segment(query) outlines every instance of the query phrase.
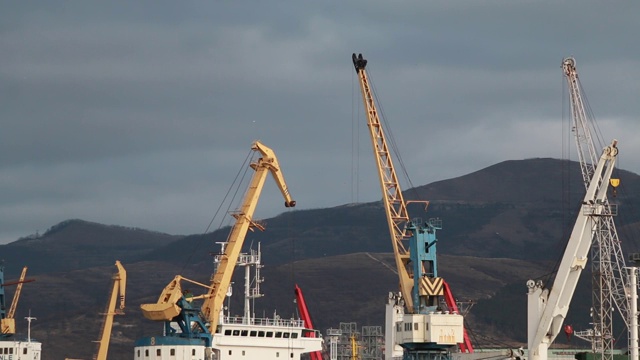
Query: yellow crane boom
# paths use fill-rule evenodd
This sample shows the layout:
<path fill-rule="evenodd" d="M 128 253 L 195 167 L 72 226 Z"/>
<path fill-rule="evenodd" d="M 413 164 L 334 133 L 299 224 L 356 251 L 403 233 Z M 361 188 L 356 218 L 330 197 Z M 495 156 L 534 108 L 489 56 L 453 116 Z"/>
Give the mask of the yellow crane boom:
<path fill-rule="evenodd" d="M 285 199 L 285 207 L 294 207 L 296 203 L 291 197 L 281 171 L 280 166 L 273 150 L 256 140 L 252 145 L 252 150 L 260 153 L 261 157 L 255 162 L 251 163 L 250 167 L 255 171 L 253 175 L 239 210 L 232 214 L 236 219 L 224 247 L 216 273 L 212 276 L 210 285 L 197 284 L 208 289 L 207 293 L 197 298 L 204 299 L 202 307 L 202 318 L 208 325 L 207 329 L 212 335 L 216 331 L 225 297 L 231 282 L 232 275 L 248 230 L 254 228 L 263 230 L 262 226 L 253 220 L 255 209 L 268 173 L 272 175 Z M 142 304 L 141 308 L 145 318 L 156 321 L 171 321 L 178 317 L 182 310 L 178 303 L 183 295 L 180 281 L 184 280 L 191 281 L 178 275 L 166 286 L 156 303 Z M 188 301 L 193 300 L 197 297 L 192 297 Z"/>
<path fill-rule="evenodd" d="M 120 262 L 121 261 L 116 261 L 117 272 L 113 276 L 113 285 L 106 311 L 100 339 L 98 341 L 98 347 L 96 355 L 94 357 L 95 360 L 106 360 L 110 340 L 114 317 L 117 314 L 122 314 L 122 311 L 125 307 L 126 279 L 126 271 Z M 116 305 L 119 299 L 118 312 L 116 309 Z"/>
<path fill-rule="evenodd" d="M 370 86 L 366 68 L 367 61 L 360 55 L 353 54 L 352 58 L 355 69 L 358 75 L 365 110 L 367 117 L 367 124 L 369 129 L 376 161 L 386 215 L 394 252 L 399 279 L 401 291 L 408 313 L 413 313 L 413 299 L 412 295 L 413 279 L 409 272 L 410 253 L 403 243 L 406 239 L 405 226 L 409 220 L 407 209 L 393 164 Z"/>
<path fill-rule="evenodd" d="M 18 281 L 9 283 L 2 284 L 2 286 L 17 284 L 16 290 L 14 294 L 10 308 L 6 315 L 6 317 L 0 320 L 0 334 L 7 335 L 11 335 L 15 334 L 16 330 L 15 323 L 15 318 L 14 318 L 21 292 L 23 284 L 26 282 L 34 281 L 32 280 L 26 281 L 25 278 L 28 267 L 24 266 L 21 275 Z"/>
<path fill-rule="evenodd" d="M 285 207 L 295 207 L 295 202 L 290 195 L 277 159 L 273 150 L 257 141 L 252 144 L 252 150 L 260 152 L 263 156 L 250 165 L 255 172 L 252 178 L 239 211 L 233 214 L 236 221 L 231 231 L 217 270 L 212 279 L 209 292 L 201 308 L 205 319 L 209 324 L 209 331 L 213 334 L 216 330 L 226 294 L 231 282 L 233 272 L 247 232 L 252 227 L 262 228 L 253 221 L 254 212 L 268 172 L 272 175 L 285 200 Z"/>
<path fill-rule="evenodd" d="M 8 318 L 14 318 L 15 312 L 17 308 L 18 301 L 21 293 L 22 287 L 24 283 L 28 267 L 26 266 L 25 266 L 22 271 L 21 275 L 18 281 L 17 287 L 11 304 L 10 309 L 7 315 Z"/>

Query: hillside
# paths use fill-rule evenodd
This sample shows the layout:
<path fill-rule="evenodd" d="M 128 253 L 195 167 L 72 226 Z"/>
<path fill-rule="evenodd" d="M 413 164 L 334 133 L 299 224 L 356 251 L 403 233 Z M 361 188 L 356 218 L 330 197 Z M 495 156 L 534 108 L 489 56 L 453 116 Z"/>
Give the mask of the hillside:
<path fill-rule="evenodd" d="M 339 326 L 340 322 L 356 322 L 360 325 L 384 325 L 384 306 L 388 293 L 397 287 L 396 273 L 392 272 L 394 261 L 390 253 L 356 253 L 351 254 L 302 261 L 273 267 L 267 264 L 262 273 L 266 280 L 262 288 L 266 296 L 256 302 L 256 313 L 272 316 L 276 309 L 281 316 L 290 317 L 297 313 L 293 299 L 293 288 L 296 283 L 303 289 L 316 326 L 321 329 Z M 114 266 L 78 270 L 64 273 L 38 275 L 35 282 L 25 285 L 17 316 L 20 333 L 26 336 L 26 322 L 22 319 L 30 311 L 37 319 L 32 326 L 32 336 L 43 342 L 47 350 L 43 357 L 47 359 L 73 358 L 86 359 L 91 357 L 96 347 L 91 343 L 98 338 L 101 318 L 110 288 L 110 276 L 115 270 Z M 110 354 L 117 358 L 125 358 L 131 355 L 134 340 L 145 335 L 160 334 L 161 325 L 143 319 L 138 304 L 155 302 L 162 288 L 178 273 L 197 281 L 206 282 L 208 278 L 207 266 L 181 267 L 159 262 L 139 262 L 125 265 L 128 281 L 125 315 L 116 317 Z M 441 256 L 442 275 L 449 280 L 459 299 L 478 301 L 490 298 L 505 285 L 515 282 L 521 284 L 520 296 L 524 293 L 524 283 L 530 273 L 540 274 L 544 267 L 535 263 L 509 259 L 488 259 L 468 257 Z M 484 323 L 470 316 L 468 322 L 475 333 L 486 334 Z M 491 330 L 483 342 L 493 339 L 513 339 L 513 335 Z M 242 306 L 237 296 L 229 307 L 241 314 Z M 240 293 L 242 280 L 236 277 L 234 290 Z M 518 326 L 508 322 L 502 325 Z M 472 315 L 476 316 L 476 310 L 472 308 Z M 467 271 L 457 273 L 462 267 Z"/>
<path fill-rule="evenodd" d="M 140 229 L 94 223 L 76 219 L 64 221 L 53 226 L 41 235 L 26 237 L 5 245 L 0 245 L 0 254 L 6 261 L 10 259 L 12 264 L 28 264 L 30 274 L 37 274 L 45 272 L 62 272 L 112 264 L 116 258 L 124 262 L 136 261 L 159 247 L 179 240 L 183 236 L 176 236 Z M 7 274 L 11 275 L 22 268 L 7 268 Z"/>
<path fill-rule="evenodd" d="M 438 234 L 439 272 L 451 285 L 458 299 L 477 301 L 466 320 L 478 344 L 499 344 L 503 342 L 524 342 L 526 328 L 526 280 L 547 275 L 560 254 L 575 217 L 575 208 L 584 191 L 576 163 L 551 159 L 531 159 L 504 162 L 458 178 L 433 183 L 405 191 L 405 199 L 430 199 L 428 213 L 423 214 L 417 205 L 409 208 L 413 217 L 444 219 L 444 227 Z M 17 316 L 19 330 L 24 336 L 27 324 L 21 320 L 31 310 L 38 319 L 33 325 L 33 335 L 45 343 L 44 360 L 64 358 L 90 358 L 100 327 L 100 314 L 105 304 L 115 260 L 121 260 L 129 275 L 126 316 L 117 318 L 111 350 L 113 357 L 130 357 L 134 338 L 159 332 L 160 325 L 142 319 L 138 304 L 155 301 L 163 287 L 178 273 L 206 284 L 212 271 L 210 254 L 219 250 L 215 243 L 226 239 L 228 228 L 206 234 L 179 236 L 78 220 L 69 220 L 53 226 L 43 234 L 0 246 L 0 257 L 6 260 L 6 281 L 17 277 L 23 265 L 29 266 L 29 277 L 38 281 L 25 285 Z M 322 209 L 289 211 L 266 221 L 267 231 L 247 234 L 246 244 L 262 242 L 266 297 L 258 301 L 256 312 L 270 314 L 276 309 L 283 315 L 294 314 L 293 283 L 300 283 L 318 328 L 338 327 L 340 322 L 356 322 L 360 325 L 383 325 L 383 311 L 388 292 L 398 289 L 384 211 L 380 201 Z M 640 176 L 619 170 L 622 185 L 613 201 L 621 205 L 620 216 L 616 219 L 625 252 L 637 252 L 636 235 L 640 229 L 640 216 L 635 210 L 640 202 Z M 568 317 L 577 329 L 588 327 L 589 290 L 587 274 L 583 274 L 584 283 L 580 286 Z M 231 308 L 241 310 L 237 297 Z M 13 289 L 7 288 L 7 298 L 11 298 Z"/>

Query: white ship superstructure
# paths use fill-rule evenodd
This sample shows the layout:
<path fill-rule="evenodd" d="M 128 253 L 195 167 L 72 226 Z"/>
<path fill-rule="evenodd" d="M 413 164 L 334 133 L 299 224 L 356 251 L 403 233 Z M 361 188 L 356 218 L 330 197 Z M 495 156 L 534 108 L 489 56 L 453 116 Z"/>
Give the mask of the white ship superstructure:
<path fill-rule="evenodd" d="M 32 341 L 30 334 L 30 325 L 32 320 L 36 319 L 30 316 L 25 318 L 28 322 L 28 335 L 26 340 L 21 340 L 4 338 L 0 338 L 0 360 L 41 360 L 41 343 L 36 341 Z"/>
<path fill-rule="evenodd" d="M 300 359 L 302 354 L 322 350 L 322 339 L 318 331 L 306 328 L 304 321 L 296 318 L 286 319 L 274 313 L 273 318 L 256 318 L 252 312 L 251 301 L 261 296 L 259 286 L 262 281 L 260 274 L 260 250 L 241 255 L 237 265 L 245 268 L 244 316 L 228 316 L 229 308 L 225 309 L 221 314 L 215 334 L 201 333 L 187 334 L 173 326 L 167 330 L 166 326 L 164 336 L 142 338 L 135 343 L 134 360 L 231 360 L 235 359 L 252 360 L 277 359 Z M 183 308 L 181 312 L 199 311 L 195 309 Z M 207 329 L 194 322 L 191 327 Z M 255 275 L 251 276 L 251 267 L 255 267 Z M 228 290 L 227 297 L 231 297 L 232 291 Z M 221 259 L 217 255 L 216 264 Z"/>

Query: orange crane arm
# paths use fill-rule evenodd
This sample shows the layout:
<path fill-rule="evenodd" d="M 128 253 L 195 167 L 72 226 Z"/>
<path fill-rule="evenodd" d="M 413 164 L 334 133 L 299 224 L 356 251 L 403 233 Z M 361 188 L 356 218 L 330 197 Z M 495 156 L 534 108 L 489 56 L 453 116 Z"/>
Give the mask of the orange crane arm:
<path fill-rule="evenodd" d="M 255 170 L 241 206 L 240 210 L 232 215 L 236 218 L 236 222 L 232 228 L 217 270 L 212 279 L 208 296 L 203 303 L 202 310 L 205 320 L 209 322 L 209 331 L 213 334 L 216 330 L 226 294 L 230 285 L 233 272 L 247 232 L 253 226 L 260 228 L 253 220 L 254 212 L 268 173 L 270 173 L 276 182 L 285 200 L 285 207 L 295 207 L 295 202 L 289 192 L 274 151 L 257 141 L 252 144 L 252 149 L 261 153 L 262 155 L 257 162 L 251 164 L 251 168 Z"/>
<path fill-rule="evenodd" d="M 8 282 L 0 284 L 1 287 L 17 284 L 16 292 L 14 294 L 11 305 L 9 310 L 4 318 L 0 319 L 0 334 L 4 337 L 13 335 L 16 331 L 15 320 L 14 316 L 16 311 L 23 284 L 29 282 L 36 281 L 34 280 L 25 280 L 26 273 L 28 268 L 25 266 L 22 271 L 19 281 Z"/>
<path fill-rule="evenodd" d="M 358 76 L 366 114 L 375 157 L 376 161 L 386 215 L 394 252 L 399 279 L 401 292 L 407 309 L 409 313 L 413 313 L 413 299 L 411 291 L 413 286 L 413 280 L 409 271 L 410 254 L 408 249 L 404 246 L 403 241 L 406 237 L 405 226 L 409 219 L 407 209 L 389 151 L 374 99 L 369 84 L 368 76 L 365 69 L 367 62 L 361 55 L 353 54 L 352 58 L 354 66 Z"/>
<path fill-rule="evenodd" d="M 21 293 L 22 287 L 25 281 L 26 273 L 28 268 L 26 265 L 23 269 L 17 285 L 16 291 L 12 300 L 12 301 L 9 312 L 7 314 L 7 318 L 14 318 L 15 312 L 17 308 L 18 301 Z"/>
<path fill-rule="evenodd" d="M 252 144 L 252 150 L 259 152 L 262 156 L 249 166 L 255 171 L 244 197 L 240 210 L 232 214 L 236 219 L 224 247 L 216 272 L 212 277 L 210 285 L 197 284 L 209 289 L 208 293 L 197 297 L 204 299 L 202 310 L 203 320 L 208 323 L 208 329 L 211 334 L 215 333 L 218 325 L 221 311 L 242 246 L 248 230 L 253 228 L 264 229 L 261 225 L 253 221 L 255 209 L 268 173 L 272 175 L 285 199 L 285 207 L 294 207 L 296 203 L 290 195 L 274 151 L 257 141 Z M 177 302 L 183 297 L 180 281 L 185 279 L 179 275 L 166 286 L 156 303 L 140 305 L 144 316 L 148 319 L 156 321 L 170 321 L 180 314 L 181 309 Z"/>
<path fill-rule="evenodd" d="M 115 262 L 118 272 L 112 276 L 113 281 L 113 285 L 106 312 L 102 328 L 101 337 L 98 341 L 98 348 L 97 353 L 94 358 L 96 360 L 106 360 L 110 340 L 114 317 L 114 315 L 121 313 L 125 306 L 126 276 L 126 271 L 119 260 Z M 116 311 L 116 306 L 119 298 L 119 302 L 118 311 Z"/>

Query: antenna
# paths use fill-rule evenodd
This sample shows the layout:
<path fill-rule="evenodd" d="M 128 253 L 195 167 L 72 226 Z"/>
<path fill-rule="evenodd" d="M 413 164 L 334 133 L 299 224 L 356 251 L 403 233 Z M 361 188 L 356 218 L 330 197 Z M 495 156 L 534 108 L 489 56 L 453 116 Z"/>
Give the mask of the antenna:
<path fill-rule="evenodd" d="M 37 320 L 37 318 L 33 317 L 31 317 L 31 310 L 29 310 L 29 316 L 24 318 L 28 321 L 28 333 L 27 342 L 31 342 L 31 335 L 30 337 L 31 329 L 31 324 L 32 320 Z"/>

